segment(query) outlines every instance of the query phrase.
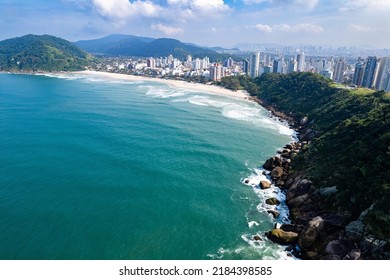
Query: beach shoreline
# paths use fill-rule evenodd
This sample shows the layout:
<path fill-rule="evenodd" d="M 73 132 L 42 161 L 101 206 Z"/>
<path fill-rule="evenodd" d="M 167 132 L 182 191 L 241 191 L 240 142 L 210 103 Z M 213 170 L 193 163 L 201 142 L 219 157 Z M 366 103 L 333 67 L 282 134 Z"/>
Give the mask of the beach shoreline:
<path fill-rule="evenodd" d="M 178 80 L 158 78 L 154 78 L 143 76 L 139 76 L 127 74 L 113 73 L 109 72 L 99 71 L 85 70 L 87 71 L 68 72 L 74 74 L 75 74 L 106 77 L 111 79 L 133 81 L 142 81 L 162 83 L 172 87 L 188 90 L 196 92 L 203 92 L 211 94 L 220 95 L 238 99 L 250 100 L 250 94 L 244 91 L 235 91 L 214 85 L 203 84 L 197 83 Z"/>

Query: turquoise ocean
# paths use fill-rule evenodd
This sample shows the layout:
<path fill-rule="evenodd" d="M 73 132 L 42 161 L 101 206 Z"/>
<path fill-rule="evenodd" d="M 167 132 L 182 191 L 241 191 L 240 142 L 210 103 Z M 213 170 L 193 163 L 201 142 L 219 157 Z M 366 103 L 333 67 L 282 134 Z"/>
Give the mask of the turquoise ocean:
<path fill-rule="evenodd" d="M 274 188 L 263 192 L 254 186 L 263 176 L 258 167 L 279 148 L 291 141 L 294 133 L 283 124 L 269 117 L 268 112 L 253 102 L 172 87 L 156 82 L 117 80 L 82 74 L 34 75 L 0 74 L 0 259 L 196 259 L 288 259 L 284 248 L 267 240 L 263 233 L 273 228 L 274 223 L 287 221 L 286 207 L 282 204 L 277 208 L 282 214 L 278 221 L 267 214 L 264 199 L 273 195 L 283 199 L 283 194 Z M 259 235 L 263 241 L 253 241 L 253 235 Z"/>

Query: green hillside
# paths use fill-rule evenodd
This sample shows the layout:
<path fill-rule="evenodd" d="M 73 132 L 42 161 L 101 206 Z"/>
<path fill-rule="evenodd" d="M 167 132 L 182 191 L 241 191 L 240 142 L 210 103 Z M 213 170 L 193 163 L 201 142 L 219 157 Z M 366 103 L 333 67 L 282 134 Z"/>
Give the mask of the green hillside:
<path fill-rule="evenodd" d="M 171 55 L 182 60 L 186 59 L 188 54 L 196 58 L 201 58 L 208 56 L 211 61 L 221 61 L 229 56 L 225 55 L 222 55 L 213 50 L 204 48 L 191 44 L 184 43 L 178 40 L 166 38 L 155 39 L 130 35 L 111 35 L 100 39 L 79 41 L 75 43 L 79 47 L 88 52 L 111 56 L 125 56 L 148 57 L 165 57 Z"/>
<path fill-rule="evenodd" d="M 4 71 L 66 71 L 83 70 L 86 65 L 88 65 L 89 55 L 71 43 L 63 39 L 48 35 L 26 35 L 26 36 L 4 40 L 0 42 L 0 69 Z"/>
<path fill-rule="evenodd" d="M 308 117 L 309 127 L 316 137 L 303 153 L 299 154 L 293 162 L 293 172 L 302 172 L 315 183 L 316 188 L 336 186 L 338 191 L 327 200 L 328 209 L 332 212 L 343 213 L 343 216 L 355 219 L 366 209 L 374 205 L 365 220 L 367 228 L 379 238 L 390 238 L 390 232 L 390 179 L 390 94 L 382 91 L 362 94 L 357 90 L 340 89 L 332 86 L 330 81 L 318 75 L 309 73 L 296 73 L 288 75 L 272 74 L 264 75 L 254 80 L 259 88 L 258 97 L 273 105 L 282 111 L 292 113 L 298 122 L 304 116 Z"/>

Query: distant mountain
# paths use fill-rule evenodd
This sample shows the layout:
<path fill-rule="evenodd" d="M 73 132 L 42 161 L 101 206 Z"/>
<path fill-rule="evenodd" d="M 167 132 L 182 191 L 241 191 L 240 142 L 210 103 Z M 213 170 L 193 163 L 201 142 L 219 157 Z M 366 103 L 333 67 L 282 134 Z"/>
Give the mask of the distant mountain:
<path fill-rule="evenodd" d="M 179 40 L 164 38 L 156 39 L 145 37 L 141 37 L 130 35 L 111 35 L 100 39 L 79 41 L 74 43 L 78 46 L 88 52 L 112 56 L 127 56 L 150 57 L 163 57 L 171 55 L 180 59 L 186 59 L 187 55 L 191 55 L 194 57 L 204 58 L 202 57 L 207 56 L 213 61 L 221 61 L 226 57 L 210 49 L 200 47 L 193 44 L 180 42 Z"/>
<path fill-rule="evenodd" d="M 142 37 L 130 35 L 118 34 L 114 34 L 99 39 L 87 40 L 83 40 L 75 42 L 75 45 L 86 51 L 90 53 L 101 54 L 107 54 L 112 49 L 112 51 L 118 50 L 123 47 L 127 44 L 135 43 L 148 43 L 156 39 L 154 38 Z"/>
<path fill-rule="evenodd" d="M 63 39 L 48 35 L 27 35 L 21 37 L 9 39 L 0 42 L 0 69 L 10 71 L 39 71 L 64 71 L 83 70 L 89 61 L 89 55 L 78 47 Z"/>

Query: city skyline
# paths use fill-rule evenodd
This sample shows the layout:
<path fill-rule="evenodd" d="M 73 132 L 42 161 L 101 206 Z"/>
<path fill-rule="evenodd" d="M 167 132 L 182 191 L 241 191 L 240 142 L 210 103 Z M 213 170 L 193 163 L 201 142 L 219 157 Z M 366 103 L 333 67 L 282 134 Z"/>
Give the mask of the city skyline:
<path fill-rule="evenodd" d="M 30 0 L 0 0 L 0 25 L 2 29 L 0 40 L 30 34 L 49 34 L 73 41 L 97 38 L 116 33 L 147 36 L 156 38 L 169 37 L 206 46 L 233 47 L 240 43 L 257 44 L 268 43 L 288 45 L 307 44 L 338 46 L 365 46 L 381 48 L 390 48 L 390 37 L 386 36 L 390 29 L 390 1 L 382 0 L 344 0 L 340 1 L 332 0 L 199 0 L 192 1 L 182 0 L 129 1 L 125 0 L 58 0 L 54 1 Z"/>

